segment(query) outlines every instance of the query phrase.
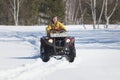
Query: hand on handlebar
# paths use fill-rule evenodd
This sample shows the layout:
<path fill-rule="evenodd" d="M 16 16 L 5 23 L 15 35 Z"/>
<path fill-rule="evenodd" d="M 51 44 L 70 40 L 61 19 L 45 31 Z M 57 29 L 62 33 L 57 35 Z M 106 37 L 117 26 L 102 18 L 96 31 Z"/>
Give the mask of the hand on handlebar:
<path fill-rule="evenodd" d="M 62 33 L 67 31 L 63 29 L 60 30 L 59 28 L 59 30 L 57 29 L 54 30 L 52 29 L 51 28 L 50 33 Z"/>

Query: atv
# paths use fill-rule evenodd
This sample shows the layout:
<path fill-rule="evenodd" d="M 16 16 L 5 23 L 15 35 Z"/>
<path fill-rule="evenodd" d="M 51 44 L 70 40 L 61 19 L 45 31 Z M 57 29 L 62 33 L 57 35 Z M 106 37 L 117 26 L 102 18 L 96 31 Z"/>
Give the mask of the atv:
<path fill-rule="evenodd" d="M 69 62 L 73 62 L 76 56 L 75 43 L 75 38 L 73 37 L 68 36 L 67 33 L 68 32 L 61 32 L 63 33 L 59 32 L 54 32 L 56 33 L 52 33 L 48 36 L 43 36 L 40 41 L 41 43 L 40 50 L 41 58 L 43 62 L 48 62 L 49 61 L 51 57 L 55 57 L 57 59 L 62 59 L 64 56 Z M 57 57 L 58 56 L 60 57 Z"/>

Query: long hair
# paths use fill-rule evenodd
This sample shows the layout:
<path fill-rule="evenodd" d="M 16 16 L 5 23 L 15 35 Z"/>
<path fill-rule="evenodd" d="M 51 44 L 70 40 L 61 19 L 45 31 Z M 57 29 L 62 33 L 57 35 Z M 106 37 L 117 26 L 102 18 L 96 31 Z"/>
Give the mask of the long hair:
<path fill-rule="evenodd" d="M 53 24 L 54 24 L 53 18 L 58 17 L 56 16 L 52 16 L 51 19 L 50 19 Z"/>

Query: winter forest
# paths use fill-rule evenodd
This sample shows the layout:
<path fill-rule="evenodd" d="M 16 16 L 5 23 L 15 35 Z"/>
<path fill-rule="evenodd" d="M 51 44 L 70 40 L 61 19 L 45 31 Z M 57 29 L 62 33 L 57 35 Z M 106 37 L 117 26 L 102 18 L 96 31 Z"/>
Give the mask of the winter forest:
<path fill-rule="evenodd" d="M 120 10 L 120 0 L 0 0 L 0 25 L 41 25 L 48 24 L 49 22 L 50 17 L 55 15 L 59 17 L 59 20 L 65 24 L 83 24 L 81 25 L 88 24 L 92 24 L 94 25 L 93 27 L 95 30 L 96 26 L 95 27 L 96 23 L 97 25 L 102 24 L 106 24 L 106 29 L 108 26 L 108 24 L 119 24 L 120 22 L 120 16 L 119 18 Z"/>

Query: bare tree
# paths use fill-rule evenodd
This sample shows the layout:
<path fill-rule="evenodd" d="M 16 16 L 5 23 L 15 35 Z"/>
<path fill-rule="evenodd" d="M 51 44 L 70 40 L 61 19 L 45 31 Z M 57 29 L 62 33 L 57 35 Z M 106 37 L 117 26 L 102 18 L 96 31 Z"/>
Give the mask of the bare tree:
<path fill-rule="evenodd" d="M 19 21 L 19 14 L 20 8 L 24 0 L 9 0 L 11 6 L 10 10 L 14 18 L 15 25 L 17 26 Z"/>
<path fill-rule="evenodd" d="M 84 24 L 84 16 L 86 11 L 86 7 L 85 9 L 82 8 L 82 4 L 81 0 L 79 0 L 79 4 L 80 10 L 81 14 L 80 12 L 81 16 L 80 18 L 80 22 L 83 26 L 85 30 L 86 28 Z"/>
<path fill-rule="evenodd" d="M 78 0 L 65 0 L 66 2 L 66 14 L 65 23 L 68 24 L 74 24 L 76 19 L 74 18 L 76 18 L 75 14 L 76 16 L 76 6 L 77 8 L 76 4 Z"/>
<path fill-rule="evenodd" d="M 99 25 L 101 21 L 101 17 L 102 17 L 105 5 L 105 0 L 103 0 L 101 12 L 98 20 L 98 27 L 97 27 L 99 30 Z"/>
<path fill-rule="evenodd" d="M 93 21 L 93 29 L 96 29 L 96 0 L 90 0 L 91 4 L 92 17 Z"/>
<path fill-rule="evenodd" d="M 108 15 L 108 4 L 108 0 L 105 0 L 105 15 L 106 23 L 106 27 L 104 28 L 108 28 L 109 23 L 110 19 L 114 13 L 116 9 L 118 4 L 118 0 L 116 0 L 115 6 L 114 7 L 111 13 L 109 13 L 111 15 Z"/>
<path fill-rule="evenodd" d="M 76 24 L 81 24 L 84 28 L 85 30 L 86 28 L 84 24 L 84 15 L 86 11 L 86 7 L 85 10 L 82 6 L 82 1 L 80 0 L 78 0 L 77 4 L 78 2 L 78 6 L 76 11 L 75 20 Z M 76 16 L 80 15 L 79 16 L 79 17 Z"/>
<path fill-rule="evenodd" d="M 66 0 L 66 14 L 65 18 L 66 16 L 65 22 L 66 24 L 70 24 L 69 23 L 71 17 L 70 13 L 71 14 L 70 10 L 71 12 L 71 6 L 70 8 L 71 4 L 70 5 L 71 1 L 72 0 Z"/>
<path fill-rule="evenodd" d="M 76 4 L 77 2 L 76 6 L 79 6 L 77 7 L 76 8 L 74 19 L 74 23 L 76 24 L 79 24 L 78 21 L 79 23 L 78 16 L 81 6 L 81 0 L 77 0 Z"/>

